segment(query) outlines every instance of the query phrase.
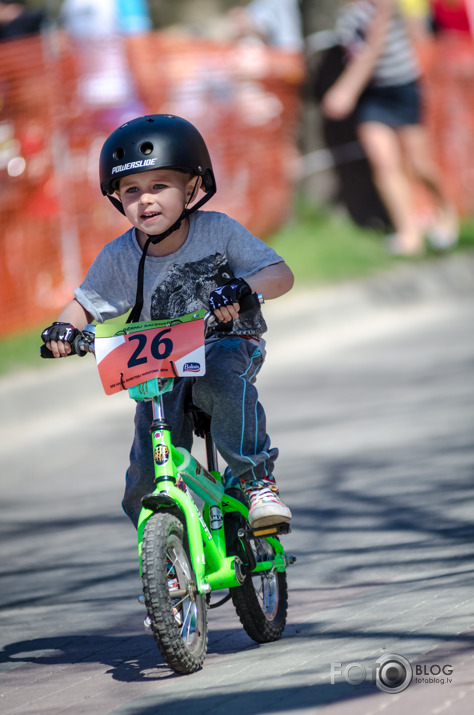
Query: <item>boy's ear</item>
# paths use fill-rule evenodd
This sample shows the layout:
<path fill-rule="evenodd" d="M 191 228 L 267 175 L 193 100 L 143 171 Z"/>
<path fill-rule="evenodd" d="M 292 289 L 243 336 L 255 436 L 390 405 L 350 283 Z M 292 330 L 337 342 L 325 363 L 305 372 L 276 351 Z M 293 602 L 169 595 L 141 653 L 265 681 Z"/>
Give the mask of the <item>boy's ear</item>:
<path fill-rule="evenodd" d="M 202 185 L 202 176 L 192 176 L 187 185 L 186 194 L 187 203 L 192 202 L 196 197 L 198 192 Z"/>

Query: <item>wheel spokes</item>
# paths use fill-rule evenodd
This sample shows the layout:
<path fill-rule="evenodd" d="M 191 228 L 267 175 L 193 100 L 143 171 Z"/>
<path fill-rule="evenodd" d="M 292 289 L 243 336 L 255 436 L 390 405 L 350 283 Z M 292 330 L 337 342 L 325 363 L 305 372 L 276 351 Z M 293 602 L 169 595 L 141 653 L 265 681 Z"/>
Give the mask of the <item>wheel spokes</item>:
<path fill-rule="evenodd" d="M 196 606 L 195 602 L 188 598 L 187 601 L 182 607 L 183 615 L 183 624 L 181 628 L 181 636 L 188 645 L 192 643 L 197 632 L 197 619 Z"/>
<path fill-rule="evenodd" d="M 168 583 L 171 597 L 174 590 L 186 591 L 187 595 L 172 600 L 173 611 L 176 622 L 180 629 L 180 635 L 182 639 L 187 645 L 191 645 L 199 634 L 197 627 L 198 618 L 197 615 L 197 606 L 191 593 L 190 586 L 190 570 L 186 555 L 177 551 L 174 547 L 169 547 L 167 554 L 167 571 Z"/>
<path fill-rule="evenodd" d="M 271 572 L 268 574 L 259 574 L 260 581 L 259 588 L 254 589 L 261 606 L 261 609 L 265 616 L 270 620 L 273 618 L 278 609 L 278 596 L 277 581 L 275 573 Z"/>

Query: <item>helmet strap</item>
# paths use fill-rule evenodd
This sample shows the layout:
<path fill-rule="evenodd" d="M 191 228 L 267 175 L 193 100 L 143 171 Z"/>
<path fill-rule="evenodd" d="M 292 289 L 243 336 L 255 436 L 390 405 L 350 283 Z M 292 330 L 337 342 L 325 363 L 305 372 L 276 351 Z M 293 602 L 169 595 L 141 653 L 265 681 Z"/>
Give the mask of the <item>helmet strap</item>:
<path fill-rule="evenodd" d="M 139 322 L 140 316 L 143 306 L 143 296 L 144 274 L 146 257 L 150 243 L 156 245 L 164 240 L 181 226 L 182 220 L 187 216 L 184 210 L 180 216 L 174 224 L 161 234 L 153 235 L 146 234 L 147 238 L 142 253 L 139 264 L 137 278 L 137 287 L 135 304 L 126 322 L 129 323 Z"/>
<path fill-rule="evenodd" d="M 135 304 L 126 322 L 129 323 L 139 322 L 140 317 L 143 306 L 143 292 L 145 264 L 148 248 L 151 242 L 155 245 L 161 242 L 175 231 L 180 228 L 182 221 L 208 201 L 214 195 L 215 190 L 207 192 L 199 201 L 190 208 L 185 208 L 175 223 L 169 228 L 161 234 L 152 235 L 147 234 L 147 239 L 142 252 L 138 269 L 137 280 L 137 287 Z M 116 200 L 121 207 L 121 202 L 120 202 L 109 195 L 108 197 L 114 204 Z M 197 183 L 190 198 L 192 198 L 196 189 Z"/>

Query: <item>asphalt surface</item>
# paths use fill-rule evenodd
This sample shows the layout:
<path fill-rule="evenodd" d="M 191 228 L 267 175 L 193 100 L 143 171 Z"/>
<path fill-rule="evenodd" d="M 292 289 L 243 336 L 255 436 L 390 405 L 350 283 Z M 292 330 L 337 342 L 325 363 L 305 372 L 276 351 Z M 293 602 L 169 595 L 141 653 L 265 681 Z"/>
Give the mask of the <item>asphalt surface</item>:
<path fill-rule="evenodd" d="M 192 676 L 176 676 L 163 662 L 151 638 L 142 631 L 143 608 L 135 600 L 140 591 L 133 531 L 119 508 L 131 434 L 133 406 L 125 394 L 106 397 L 101 389 L 92 359 L 63 361 L 43 369 L 0 381 L 0 473 L 2 546 L 0 556 L 0 711 L 5 714 L 114 713 L 122 715 L 181 712 L 225 714 L 314 713 L 471 713 L 474 687 L 473 526 L 474 386 L 474 257 L 460 254 L 424 265 L 406 266 L 371 280 L 315 292 L 295 293 L 267 305 L 269 357 L 259 381 L 273 443 L 281 449 L 277 476 L 284 499 L 295 515 L 285 545 L 299 560 L 289 571 L 290 602 L 287 628 L 281 641 L 259 647 L 246 636 L 230 603 L 209 612 L 209 650 L 203 669 Z M 412 669 L 413 681 L 404 691 L 393 692 L 393 673 L 406 682 Z"/>

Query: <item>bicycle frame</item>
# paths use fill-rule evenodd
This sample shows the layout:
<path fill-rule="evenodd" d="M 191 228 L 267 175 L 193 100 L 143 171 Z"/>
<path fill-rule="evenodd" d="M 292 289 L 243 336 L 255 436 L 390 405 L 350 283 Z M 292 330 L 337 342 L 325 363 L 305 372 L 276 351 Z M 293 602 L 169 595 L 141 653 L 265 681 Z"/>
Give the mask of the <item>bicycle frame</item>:
<path fill-rule="evenodd" d="M 244 518 L 248 519 L 248 508 L 238 500 L 225 493 L 220 472 L 206 470 L 186 449 L 174 447 L 171 442 L 170 427 L 165 421 L 162 396 L 173 388 L 174 378 L 156 378 L 129 389 L 130 397 L 135 400 L 152 400 L 153 422 L 150 429 L 152 437 L 156 486 L 153 493 L 144 497 L 138 524 L 138 548 L 140 571 L 142 562 L 142 540 L 146 523 L 156 511 L 177 508 L 182 512 L 185 520 L 191 561 L 196 577 L 196 590 L 203 595 L 215 590 L 241 586 L 246 575 L 239 557 L 227 555 L 224 526 L 224 513 L 240 512 Z M 263 528 L 258 534 L 267 539 L 274 549 L 276 557 L 271 561 L 260 561 L 254 567 L 253 572 L 277 570 L 284 571 L 289 563 L 278 539 L 266 535 Z M 204 502 L 202 513 L 188 490 L 193 490 Z M 179 475 L 187 486 L 185 491 L 176 485 Z"/>
<path fill-rule="evenodd" d="M 278 534 L 288 533 L 289 528 L 286 524 L 251 530 L 248 520 L 248 507 L 237 499 L 225 493 L 222 476 L 217 469 L 216 448 L 210 436 L 206 439 L 208 469 L 204 468 L 186 449 L 174 447 L 171 441 L 171 431 L 164 414 L 163 395 L 173 389 L 174 378 L 159 376 L 128 388 L 129 395 L 134 401 L 152 400 L 153 420 L 150 430 L 152 438 L 155 478 L 155 487 L 152 493 L 144 497 L 138 523 L 138 550 L 140 575 L 142 575 L 142 545 L 146 524 L 157 511 L 179 511 L 184 519 L 190 560 L 196 579 L 194 586 L 198 594 L 205 595 L 214 590 L 227 589 L 241 586 L 250 573 L 267 572 L 284 572 L 295 560 L 294 556 L 286 555 L 277 537 Z M 242 516 L 242 523 L 237 535 L 246 558 L 245 564 L 238 555 L 227 553 L 224 519 L 225 515 L 236 512 Z M 74 345 L 75 353 L 95 352 L 95 326 L 87 326 Z M 256 560 L 250 543 L 250 539 L 266 539 L 273 555 L 271 560 Z M 263 302 L 260 295 L 253 294 L 250 308 Z M 203 500 L 202 510 L 197 505 L 190 490 Z M 205 327 L 212 313 L 208 313 L 204 317 Z M 165 331 L 161 331 L 158 337 L 162 339 Z M 184 490 L 178 485 L 184 481 Z"/>
<path fill-rule="evenodd" d="M 94 353 L 105 393 L 110 395 L 125 389 L 134 401 L 151 401 L 153 418 L 150 428 L 154 465 L 154 490 L 143 497 L 137 526 L 139 566 L 147 615 L 144 622 L 147 630 L 151 632 L 166 663 L 177 673 L 192 673 L 202 667 L 208 644 L 207 608 L 216 608 L 231 599 L 241 623 L 248 636 L 257 643 L 269 643 L 279 639 L 285 628 L 288 610 L 287 567 L 297 559 L 285 553 L 278 539 L 278 535 L 290 533 L 289 525 L 284 522 L 253 529 L 248 521 L 249 510 L 242 492 L 217 469 L 217 449 L 211 435 L 209 416 L 192 406 L 195 434 L 206 439 L 207 470 L 186 449 L 174 447 L 171 440 L 171 427 L 166 421 L 163 396 L 174 388 L 174 377 L 197 378 L 205 374 L 205 340 L 207 324 L 212 315 L 201 310 L 170 320 L 98 327 L 88 324 L 72 343 L 72 354 Z M 241 311 L 257 308 L 264 301 L 259 294 L 252 294 L 240 303 Z M 226 589 L 229 593 L 211 605 L 210 592 Z M 40 352 L 44 358 L 55 356 L 43 345 Z M 191 491 L 204 501 L 201 509 L 196 503 Z"/>

